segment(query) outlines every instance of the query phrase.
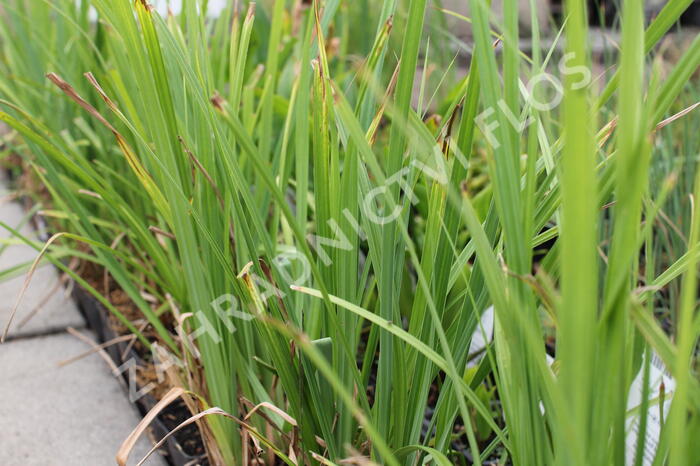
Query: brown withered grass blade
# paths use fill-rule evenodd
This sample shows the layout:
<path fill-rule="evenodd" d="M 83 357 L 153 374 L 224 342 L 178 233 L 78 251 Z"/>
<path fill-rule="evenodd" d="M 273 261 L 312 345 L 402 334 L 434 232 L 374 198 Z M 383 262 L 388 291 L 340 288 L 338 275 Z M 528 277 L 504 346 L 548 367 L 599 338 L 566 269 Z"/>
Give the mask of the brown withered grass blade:
<path fill-rule="evenodd" d="M 271 410 L 285 420 L 286 422 L 295 427 L 297 426 L 297 421 L 284 411 L 271 403 L 267 402 L 262 402 L 257 405 L 249 411 L 244 420 L 250 419 L 253 415 L 257 411 L 261 408 L 265 408 Z"/>
<path fill-rule="evenodd" d="M 59 362 L 58 365 L 60 367 L 66 366 L 77 361 L 97 352 L 103 350 L 108 347 L 121 342 L 130 341 L 134 341 L 136 338 L 136 336 L 132 334 L 128 334 L 113 338 L 103 343 L 95 345 L 90 349 L 80 354 L 65 360 Z"/>
<path fill-rule="evenodd" d="M 90 114 L 97 119 L 111 131 L 116 135 L 118 132 L 96 109 L 79 95 L 77 93 L 74 88 L 52 71 L 45 76 L 58 87 L 62 91 Z"/>
<path fill-rule="evenodd" d="M 209 415 L 219 415 L 238 421 L 233 416 L 219 408 L 213 407 L 192 416 L 181 423 L 157 442 L 149 452 L 137 463 L 137 466 L 141 466 L 151 455 L 167 441 L 167 439 L 186 426 L 196 422 L 202 418 Z M 123 464 L 119 462 L 120 466 Z"/>
<path fill-rule="evenodd" d="M 688 114 L 700 106 L 700 101 L 694 104 L 664 120 L 657 124 L 656 129 L 657 131 Z"/>
<path fill-rule="evenodd" d="M 106 351 L 102 348 L 97 348 L 99 346 L 93 339 L 71 327 L 68 327 L 66 330 L 69 334 L 84 342 L 90 346 L 95 348 L 97 353 L 105 362 L 110 368 L 113 374 L 119 373 L 119 369 L 115 363 Z M 127 388 L 125 380 L 121 377 L 116 377 L 120 384 L 123 388 Z"/>
<path fill-rule="evenodd" d="M 183 395 L 186 391 L 180 387 L 174 387 L 149 411 L 124 441 L 117 452 L 116 461 L 119 466 L 126 466 L 128 457 L 139 438 L 146 430 L 150 424 L 162 410 L 175 400 Z M 155 449 L 146 456 L 148 457 Z"/>
<path fill-rule="evenodd" d="M 66 233 L 57 233 L 48 240 L 32 264 L 23 284 L 19 294 L 16 300 L 7 323 L 4 329 L 2 336 L 0 339 L 0 343 L 4 343 L 14 318 L 21 302 L 32 279 L 38 265 L 46 253 L 50 245 L 56 240 Z"/>
<path fill-rule="evenodd" d="M 120 149 L 134 173 L 147 191 L 153 197 L 154 201 L 167 220 L 171 220 L 171 214 L 169 204 L 151 176 L 142 164 L 133 148 L 127 142 L 123 135 L 94 107 L 90 104 L 77 93 L 74 88 L 55 73 L 51 72 L 45 76 L 70 98 L 99 121 L 112 132 Z M 110 109 L 119 116 L 121 115 L 114 102 L 109 98 L 91 73 L 87 73 L 85 76 L 107 104 Z"/>

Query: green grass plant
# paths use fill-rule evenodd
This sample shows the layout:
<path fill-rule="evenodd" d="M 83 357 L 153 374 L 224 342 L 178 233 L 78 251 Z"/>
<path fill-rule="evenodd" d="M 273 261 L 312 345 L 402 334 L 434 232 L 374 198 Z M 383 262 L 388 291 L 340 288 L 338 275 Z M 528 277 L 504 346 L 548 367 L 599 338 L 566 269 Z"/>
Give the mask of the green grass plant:
<path fill-rule="evenodd" d="M 250 464 L 256 437 L 265 452 L 288 464 L 333 464 L 357 454 L 380 464 L 467 464 L 454 441 L 467 443 L 473 465 L 494 459 L 519 465 L 647 464 L 627 454 L 628 390 L 645 357 L 658 353 L 677 382 L 653 464 L 695 464 L 692 441 L 700 435 L 700 387 L 695 359 L 700 323 L 697 311 L 698 209 L 699 182 L 697 117 L 692 111 L 656 125 L 697 102 L 700 40 L 696 37 L 672 64 L 662 62 L 659 44 L 691 2 L 673 0 L 647 25 L 641 1 L 622 1 L 620 51 L 614 55 L 614 77 L 601 84 L 593 73 L 585 1 L 566 0 L 564 25 L 549 49 L 540 35 L 532 0 L 531 53 L 520 52 L 518 1 L 504 0 L 502 16 L 485 0 L 469 0 L 470 55 L 445 30 L 445 4 L 423 0 L 343 1 L 229 1 L 219 17 L 207 17 L 207 0 L 185 1 L 180 13 L 162 17 L 143 0 L 1 0 L 0 118 L 11 130 L 4 136 L 5 154 L 20 154 L 23 166 L 47 191 L 32 194 L 57 235 L 46 245 L 21 236 L 13 226 L 2 224 L 94 294 L 151 348 L 156 344 L 181 360 L 179 383 L 202 398 L 201 411 L 214 405 L 240 421 L 208 415 L 205 439 L 210 458 L 224 464 Z M 70 255 L 99 265 L 128 297 L 158 337 L 150 339 L 63 260 Z M 470 340 L 485 309 L 495 307 L 495 335 L 476 367 L 468 370 Z M 547 342 L 554 351 L 555 363 L 547 363 Z"/>

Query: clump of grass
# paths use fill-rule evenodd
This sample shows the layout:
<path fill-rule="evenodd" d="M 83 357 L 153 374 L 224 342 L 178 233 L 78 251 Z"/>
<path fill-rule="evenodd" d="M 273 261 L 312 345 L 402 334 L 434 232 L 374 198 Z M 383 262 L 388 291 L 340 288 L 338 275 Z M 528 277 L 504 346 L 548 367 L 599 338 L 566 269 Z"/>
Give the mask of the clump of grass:
<path fill-rule="evenodd" d="M 504 15 L 496 21 L 487 0 L 470 0 L 473 51 L 464 80 L 454 80 L 450 66 L 443 68 L 433 117 L 424 119 L 413 102 L 415 88 L 429 89 L 427 73 L 416 75 L 437 48 L 442 61 L 450 45 L 428 27 L 443 24 L 426 0 L 384 1 L 375 17 L 345 1 L 229 3 L 218 18 L 206 19 L 207 2 L 185 2 L 179 16 L 160 17 L 145 1 L 82 0 L 75 2 L 3 0 L 0 118 L 15 131 L 6 140 L 49 191 L 51 206 L 44 212 L 64 235 L 45 248 L 48 258 L 91 288 L 59 260 L 68 250 L 104 268 L 158 333 L 159 341 L 150 341 L 133 328 L 147 347 L 164 349 L 182 362 L 173 380 L 200 396 L 202 409 L 215 405 L 240 422 L 212 414 L 207 419 L 210 458 L 225 464 L 246 463 L 255 444 L 287 463 L 335 463 L 356 453 L 386 464 L 466 461 L 453 448 L 455 424 L 460 427 L 475 465 L 494 457 L 517 464 L 642 464 L 626 452 L 627 393 L 644 355 L 656 351 L 677 380 L 654 463 L 692 464 L 691 441 L 699 432 L 700 385 L 691 364 L 700 331 L 696 309 L 699 216 L 684 209 L 683 241 L 672 260 L 659 251 L 658 228 L 670 187 L 649 177 L 659 149 L 657 125 L 673 113 L 700 61 L 700 41 L 697 37 L 662 81 L 647 57 L 691 2 L 672 0 L 646 29 L 641 2 L 623 1 L 620 52 L 615 75 L 601 91 L 591 75 L 585 2 L 566 1 L 565 54 L 543 49 L 532 2 L 532 55 L 520 54 L 516 1 L 504 1 Z M 475 369 L 467 369 L 470 341 L 487 307 L 495 307 L 495 337 Z M 682 276 L 672 336 L 653 318 L 658 295 Z M 561 58 L 554 74 L 545 75 L 564 104 L 540 105 L 549 94 L 535 84 Z M 547 364 L 545 322 L 552 323 L 556 349 L 554 365 Z M 473 180 L 477 165 L 489 178 L 475 199 Z M 377 31 L 373 40 L 354 40 L 357 31 Z M 534 254 L 542 244 L 550 244 L 543 258 Z M 601 109 L 616 117 L 598 122 Z M 102 298 L 126 324 L 129 320 Z"/>

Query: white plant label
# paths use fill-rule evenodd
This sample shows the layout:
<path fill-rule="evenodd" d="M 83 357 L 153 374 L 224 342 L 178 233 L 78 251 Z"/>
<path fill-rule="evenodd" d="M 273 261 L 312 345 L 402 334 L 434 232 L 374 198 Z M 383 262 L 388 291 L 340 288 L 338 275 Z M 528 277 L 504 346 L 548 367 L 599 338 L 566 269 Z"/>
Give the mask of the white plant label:
<path fill-rule="evenodd" d="M 647 418 L 642 465 L 651 466 L 655 457 L 661 432 L 660 389 L 663 383 L 665 393 L 663 407 L 664 419 L 667 415 L 670 408 L 672 395 L 676 387 L 675 381 L 657 354 L 652 352 L 649 377 L 649 399 L 647 413 Z M 629 414 L 626 425 L 626 465 L 631 466 L 635 464 L 638 433 L 641 417 L 639 412 L 642 400 L 644 363 L 630 386 L 627 408 Z M 472 336 L 469 351 L 470 355 L 482 352 L 478 356 L 468 362 L 467 368 L 476 367 L 484 356 L 486 345 L 492 341 L 494 332 L 494 309 L 492 305 L 484 311 L 477 327 Z M 555 360 L 547 354 L 547 362 L 550 366 Z M 544 407 L 541 403 L 540 408 L 544 414 Z"/>
<path fill-rule="evenodd" d="M 479 352 L 481 353 L 478 356 L 466 363 L 468 368 L 476 367 L 484 356 L 485 354 L 486 345 L 492 341 L 494 332 L 494 309 L 492 305 L 484 311 L 478 324 L 472 336 L 468 355 L 472 355 Z"/>
<path fill-rule="evenodd" d="M 647 466 L 652 466 L 657 449 L 661 431 L 660 389 L 663 383 L 664 389 L 663 415 L 665 419 L 670 409 L 672 394 L 675 390 L 675 381 L 672 377 L 659 357 L 656 353 L 652 353 L 649 378 L 649 399 L 642 465 Z M 631 466 L 635 463 L 638 433 L 641 417 L 639 411 L 642 400 L 644 364 L 634 380 L 629 391 L 627 408 L 629 413 L 627 421 L 626 452 L 626 465 Z"/>

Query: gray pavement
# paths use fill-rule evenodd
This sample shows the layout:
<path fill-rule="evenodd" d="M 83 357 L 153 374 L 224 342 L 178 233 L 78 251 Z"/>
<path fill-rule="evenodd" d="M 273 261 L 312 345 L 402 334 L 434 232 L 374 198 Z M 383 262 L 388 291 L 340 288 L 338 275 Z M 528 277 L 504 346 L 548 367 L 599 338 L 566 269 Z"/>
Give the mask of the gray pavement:
<path fill-rule="evenodd" d="M 82 316 L 59 282 L 59 274 L 53 266 L 45 265 L 37 270 L 15 317 L 8 339 L 0 348 L 0 465 L 12 466 L 114 465 L 119 446 L 141 419 L 136 408 L 129 402 L 125 391 L 104 360 L 96 353 L 64 366 L 58 364 L 90 350 L 90 345 L 67 333 L 65 328 L 72 327 L 94 340 L 94 336 L 86 329 Z M 0 283 L 0 327 L 4 328 L 25 279 L 24 272 Z M 38 252 L 28 246 L 12 244 L 0 252 L 0 274 L 11 267 L 33 261 Z M 5 201 L 0 202 L 0 220 L 14 228 L 21 223 L 25 213 L 19 204 Z M 142 438 L 130 456 L 129 464 L 136 464 L 151 447 L 150 439 Z M 167 463 L 156 453 L 146 464 L 157 466 Z M 7 193 L 6 180 L 0 176 L 0 196 Z M 22 228 L 22 234 L 35 235 L 29 226 Z M 0 231 L 0 238 L 9 238 L 7 231 Z"/>

